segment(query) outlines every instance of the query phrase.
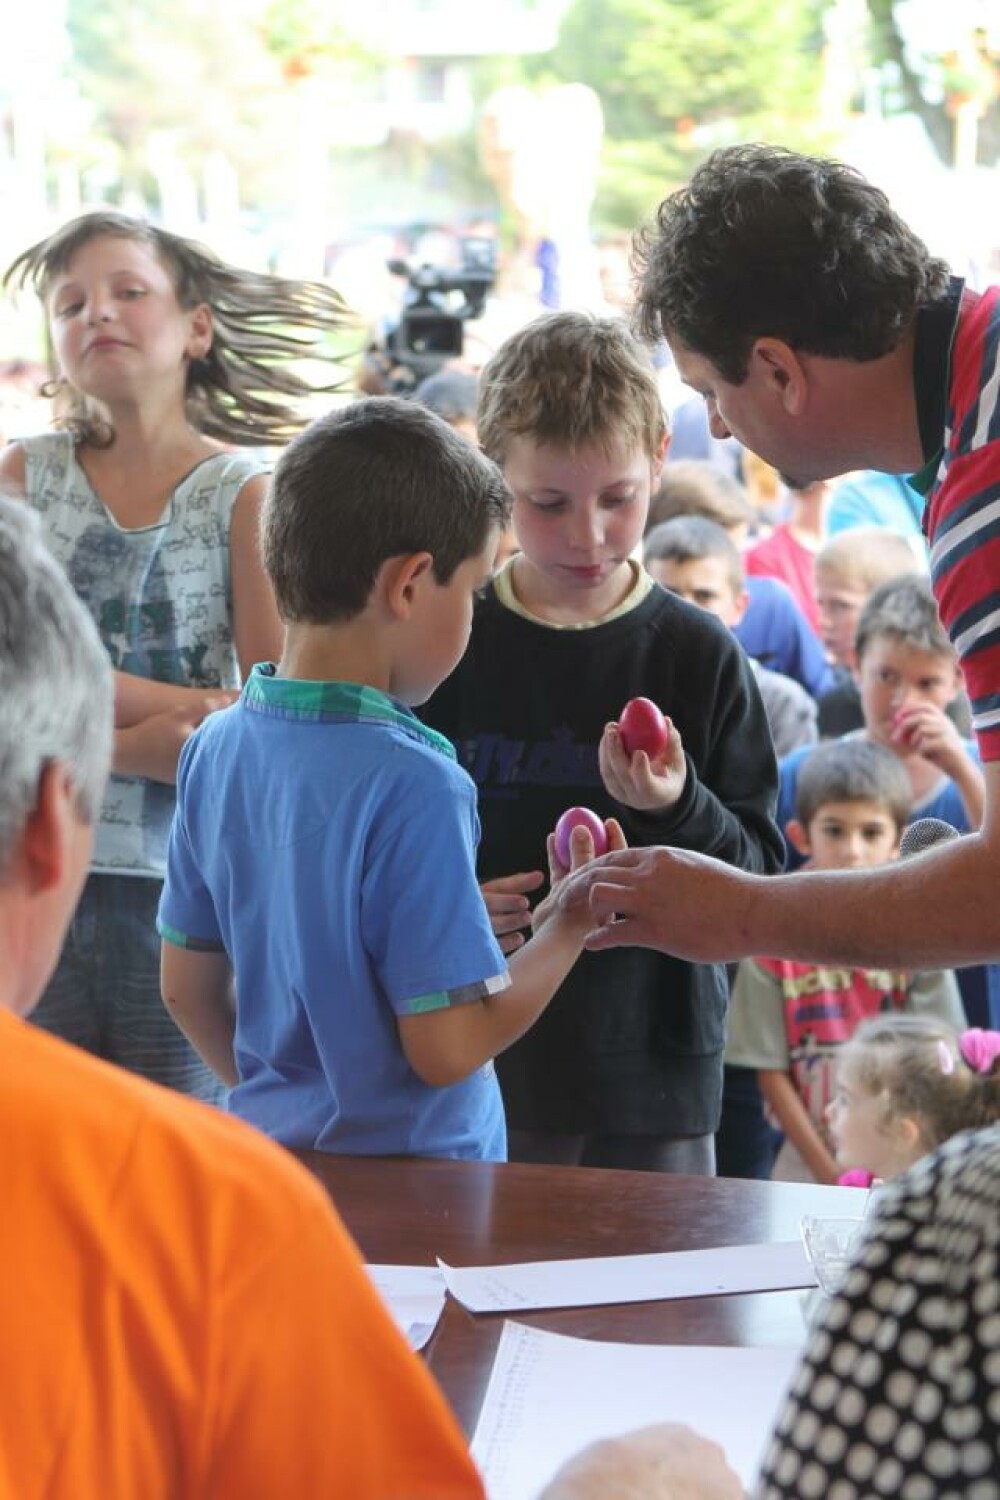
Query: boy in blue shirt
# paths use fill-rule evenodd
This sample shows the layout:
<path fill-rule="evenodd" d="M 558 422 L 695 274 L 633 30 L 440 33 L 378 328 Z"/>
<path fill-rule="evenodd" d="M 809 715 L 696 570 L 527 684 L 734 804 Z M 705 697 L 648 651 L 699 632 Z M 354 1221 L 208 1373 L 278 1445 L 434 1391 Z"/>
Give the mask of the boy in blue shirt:
<path fill-rule="evenodd" d="M 255 667 L 238 702 L 187 744 L 179 765 L 177 806 L 160 915 L 164 1001 L 195 1047 L 231 1088 L 231 1110 L 288 1146 L 357 1154 L 391 1153 L 504 1159 L 506 1130 L 492 1059 L 536 1019 L 580 953 L 587 921 L 567 921 L 544 902 L 534 924 L 538 935 L 506 965 L 474 876 L 478 830 L 475 789 L 445 738 L 423 726 L 412 712 L 456 665 L 467 644 L 475 592 L 487 582 L 511 502 L 498 470 L 440 419 L 412 403 L 374 398 L 324 416 L 288 447 L 277 466 L 263 518 L 263 555 L 287 633 L 281 663 Z M 588 834 L 574 835 L 573 863 L 592 851 Z M 550 852 L 552 880 L 566 873 Z M 608 828 L 613 847 L 623 843 L 619 828 Z"/>

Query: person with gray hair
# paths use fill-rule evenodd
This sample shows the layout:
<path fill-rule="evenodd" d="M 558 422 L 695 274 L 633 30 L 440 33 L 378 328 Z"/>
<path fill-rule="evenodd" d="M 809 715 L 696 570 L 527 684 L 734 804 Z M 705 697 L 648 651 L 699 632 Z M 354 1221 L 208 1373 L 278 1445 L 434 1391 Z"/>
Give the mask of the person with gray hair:
<path fill-rule="evenodd" d="M 112 735 L 112 682 L 109 662 L 91 619 L 80 608 L 68 580 L 44 546 L 36 516 L 14 500 L 0 497 L 0 696 L 4 706 L 0 753 L 0 876 L 7 871 L 16 843 L 37 804 L 42 785 L 60 765 L 81 818 L 90 827 L 99 811 L 107 777 Z"/>

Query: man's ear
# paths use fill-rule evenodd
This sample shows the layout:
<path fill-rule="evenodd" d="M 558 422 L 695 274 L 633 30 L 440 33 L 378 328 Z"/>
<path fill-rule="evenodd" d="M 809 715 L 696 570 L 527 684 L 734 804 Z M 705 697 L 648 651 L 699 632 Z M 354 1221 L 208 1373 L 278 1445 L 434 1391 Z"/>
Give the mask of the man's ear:
<path fill-rule="evenodd" d="M 804 410 L 807 391 L 807 379 L 804 367 L 796 352 L 785 342 L 772 338 L 760 338 L 753 345 L 750 356 L 750 375 L 774 393 L 787 415 L 798 415 Z"/>
<path fill-rule="evenodd" d="M 797 819 L 791 819 L 785 826 L 785 835 L 797 853 L 804 857 L 809 857 L 811 853 L 811 845 L 807 828 Z"/>
<path fill-rule="evenodd" d="M 407 618 L 419 593 L 428 580 L 433 581 L 433 555 L 425 551 L 388 559 L 381 568 L 378 581 L 384 600 L 391 613 L 400 618 Z"/>
<path fill-rule="evenodd" d="M 55 761 L 47 764 L 40 775 L 36 803 L 23 828 L 15 856 L 15 861 L 26 889 L 33 894 L 39 894 L 58 885 L 64 877 L 71 825 L 78 817 L 74 784 L 62 762 Z"/>

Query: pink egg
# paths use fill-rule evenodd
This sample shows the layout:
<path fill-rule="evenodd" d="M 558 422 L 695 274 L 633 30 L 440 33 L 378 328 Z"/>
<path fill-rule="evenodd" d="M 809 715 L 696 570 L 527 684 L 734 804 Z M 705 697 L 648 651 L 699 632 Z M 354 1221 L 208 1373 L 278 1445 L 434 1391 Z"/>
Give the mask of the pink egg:
<path fill-rule="evenodd" d="M 629 701 L 622 710 L 618 723 L 624 749 L 630 757 L 642 749 L 652 759 L 663 753 L 669 743 L 669 729 L 666 719 L 656 704 L 646 697 L 636 697 Z"/>
<path fill-rule="evenodd" d="M 565 868 L 571 865 L 570 838 L 573 829 L 577 826 L 586 827 L 590 833 L 593 841 L 595 855 L 600 855 L 606 852 L 608 845 L 606 829 L 602 820 L 591 810 L 580 806 L 572 807 L 562 814 L 555 827 L 555 847 L 558 860 Z"/>

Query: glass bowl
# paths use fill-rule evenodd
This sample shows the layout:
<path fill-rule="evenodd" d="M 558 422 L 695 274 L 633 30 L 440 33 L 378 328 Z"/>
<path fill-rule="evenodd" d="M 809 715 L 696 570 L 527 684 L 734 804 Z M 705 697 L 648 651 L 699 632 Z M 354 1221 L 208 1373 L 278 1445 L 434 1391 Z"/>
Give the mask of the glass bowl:
<path fill-rule="evenodd" d="M 820 1287 L 828 1296 L 836 1293 L 852 1263 L 865 1226 L 864 1220 L 857 1218 L 829 1218 L 807 1215 L 800 1220 L 800 1231 L 807 1257 L 816 1275 Z"/>

